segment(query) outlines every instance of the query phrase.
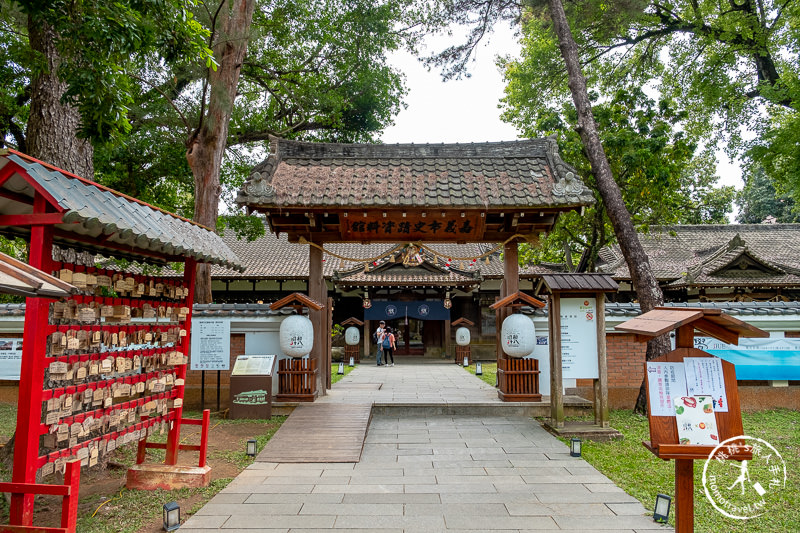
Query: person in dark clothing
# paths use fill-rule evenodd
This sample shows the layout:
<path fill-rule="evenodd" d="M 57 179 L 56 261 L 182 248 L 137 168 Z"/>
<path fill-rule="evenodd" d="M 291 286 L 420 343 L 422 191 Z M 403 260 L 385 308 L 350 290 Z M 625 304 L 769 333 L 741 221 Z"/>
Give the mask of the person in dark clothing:
<path fill-rule="evenodd" d="M 393 352 L 396 348 L 396 340 L 391 327 L 386 327 L 381 344 L 381 346 L 383 349 L 384 363 L 389 366 L 394 366 Z M 391 365 L 389 362 L 391 359 Z"/>

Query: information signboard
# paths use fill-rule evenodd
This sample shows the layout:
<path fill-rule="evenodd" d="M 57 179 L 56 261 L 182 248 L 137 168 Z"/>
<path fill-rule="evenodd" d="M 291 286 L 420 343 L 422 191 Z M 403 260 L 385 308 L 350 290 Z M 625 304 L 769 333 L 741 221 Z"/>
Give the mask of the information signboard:
<path fill-rule="evenodd" d="M 21 338 L 0 338 L 0 380 L 14 380 L 18 381 L 20 378 L 20 371 L 22 356 L 22 345 L 23 343 Z"/>
<path fill-rule="evenodd" d="M 231 376 L 243 376 L 254 375 L 271 376 L 275 365 L 276 355 L 270 354 L 268 355 L 244 355 L 238 356 L 234 365 Z"/>
<path fill-rule="evenodd" d="M 573 379 L 580 378 L 595 379 L 599 378 L 597 347 L 597 313 L 596 298 L 561 298 L 561 340 L 562 362 L 562 377 L 566 379 Z"/>
<path fill-rule="evenodd" d="M 230 370 L 230 321 L 225 319 L 198 318 L 192 320 L 192 326 L 190 370 Z"/>

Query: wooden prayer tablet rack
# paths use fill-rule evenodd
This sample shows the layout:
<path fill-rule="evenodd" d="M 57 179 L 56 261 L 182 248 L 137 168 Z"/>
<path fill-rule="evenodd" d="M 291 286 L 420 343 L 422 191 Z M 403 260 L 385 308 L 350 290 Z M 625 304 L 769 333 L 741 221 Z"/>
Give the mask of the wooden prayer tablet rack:
<path fill-rule="evenodd" d="M 715 357 L 694 347 L 694 330 L 730 344 L 738 344 L 739 337 L 768 337 L 769 333 L 723 313 L 719 309 L 658 307 L 651 311 L 618 325 L 615 329 L 635 334 L 637 341 L 646 342 L 652 338 L 676 330 L 676 349 L 651 361 L 681 363 L 692 357 Z M 679 445 L 677 421 L 675 416 L 653 416 L 650 401 L 649 382 L 645 379 L 647 394 L 650 441 L 644 441 L 643 445 L 659 458 L 666 460 L 675 459 L 676 533 L 686 533 L 694 531 L 693 501 L 694 495 L 694 480 L 693 459 L 703 460 L 708 459 L 716 445 Z M 734 364 L 721 360 L 728 407 L 728 412 L 715 412 L 719 443 L 743 435 L 743 429 L 737 383 Z M 739 441 L 731 441 L 737 451 L 727 454 L 727 459 L 738 460 L 752 460 L 752 449 Z M 647 374 L 647 362 L 645 362 L 645 377 Z"/>

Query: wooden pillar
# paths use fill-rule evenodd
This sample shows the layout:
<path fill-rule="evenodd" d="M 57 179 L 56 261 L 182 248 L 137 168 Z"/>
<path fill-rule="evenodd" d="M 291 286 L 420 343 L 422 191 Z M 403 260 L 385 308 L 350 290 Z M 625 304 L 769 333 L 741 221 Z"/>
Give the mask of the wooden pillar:
<path fill-rule="evenodd" d="M 332 338 L 331 333 L 333 324 L 332 320 L 333 310 L 333 303 L 334 301 L 332 297 L 328 297 L 327 300 L 326 315 L 327 335 L 325 336 L 326 342 L 326 366 L 325 364 L 326 388 L 329 389 L 332 387 Z"/>
<path fill-rule="evenodd" d="M 676 331 L 676 348 L 694 348 L 694 326 L 690 324 L 678 327 Z"/>
<path fill-rule="evenodd" d="M 184 354 L 189 354 L 191 343 L 191 325 L 197 267 L 197 262 L 193 259 L 187 259 L 185 263 L 184 274 L 184 286 L 188 287 L 189 291 L 184 304 L 189 308 L 189 312 L 185 320 L 185 327 L 187 334 L 183 338 L 181 342 L 181 348 Z M 182 417 L 183 405 L 179 407 L 175 408 L 175 421 L 170 428 L 167 439 L 167 444 L 165 454 L 165 465 L 177 465 L 180 446 L 181 421 Z M 176 378 L 186 380 L 187 365 L 182 365 L 177 368 Z M 184 396 L 184 385 L 177 387 L 178 391 L 178 397 L 182 399 Z"/>
<path fill-rule="evenodd" d="M 16 440 L 14 446 L 12 480 L 15 483 L 35 483 L 39 453 L 42 393 L 44 384 L 45 360 L 47 349 L 47 330 L 50 300 L 45 298 L 30 298 L 26 299 L 26 307 L 23 337 L 23 349 L 20 372 L 16 434 Z M 29 252 L 29 265 L 49 273 L 53 270 L 52 252 L 53 226 L 33 225 L 31 229 Z M 31 526 L 33 517 L 34 494 L 15 493 L 11 495 L 10 510 L 10 524 Z M 34 197 L 33 214 L 46 213 L 48 204 L 43 196 L 37 192 Z"/>
<path fill-rule="evenodd" d="M 451 351 L 451 324 L 449 320 L 444 320 L 444 342 L 445 358 L 452 358 Z"/>
<path fill-rule="evenodd" d="M 676 509 L 675 513 L 676 533 L 693 533 L 694 529 L 694 517 L 693 513 L 694 503 L 694 497 L 693 490 L 694 482 L 693 459 L 675 459 L 675 480 L 676 500 L 675 505 Z"/>
<path fill-rule="evenodd" d="M 607 362 L 607 351 L 605 327 L 605 318 L 604 293 L 596 292 L 597 334 L 598 366 L 598 378 L 595 382 L 595 423 L 601 427 L 605 428 L 609 427 L 608 373 Z"/>
<path fill-rule="evenodd" d="M 564 428 L 563 391 L 562 368 L 561 335 L 560 302 L 560 294 L 554 293 L 549 296 L 548 322 L 549 326 L 550 367 L 551 381 L 550 401 L 551 405 L 551 426 L 555 428 Z"/>
<path fill-rule="evenodd" d="M 325 338 L 327 326 L 327 309 L 317 311 L 309 310 L 309 317 L 312 322 L 314 330 L 314 344 L 310 357 L 317 362 L 316 394 L 321 396 L 326 394 L 326 381 L 325 374 L 330 372 L 330 366 L 326 371 L 325 366 L 327 359 L 326 349 L 327 345 Z M 309 249 L 309 273 L 308 290 L 310 298 L 324 305 L 327 301 L 327 288 L 323 274 L 323 250 L 310 244 Z"/>
<path fill-rule="evenodd" d="M 372 321 L 365 319 L 363 329 L 363 352 L 362 359 L 368 359 L 372 348 L 371 344 L 372 326 Z"/>

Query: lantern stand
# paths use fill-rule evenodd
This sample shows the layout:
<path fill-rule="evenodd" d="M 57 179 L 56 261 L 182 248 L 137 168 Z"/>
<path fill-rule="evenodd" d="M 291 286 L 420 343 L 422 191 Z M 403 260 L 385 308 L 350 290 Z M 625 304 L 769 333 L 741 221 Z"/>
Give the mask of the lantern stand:
<path fill-rule="evenodd" d="M 471 347 L 468 340 L 466 345 L 460 345 L 458 342 L 458 330 L 456 330 L 456 346 L 454 359 L 454 363 L 463 365 L 465 357 L 469 366 L 472 364 Z M 462 317 L 450 323 L 451 328 L 460 326 L 465 328 L 474 327 L 475 323 L 463 317 Z"/>
<path fill-rule="evenodd" d="M 279 386 L 276 400 L 280 402 L 286 401 L 313 402 L 318 395 L 317 382 L 318 369 L 316 359 L 310 357 L 305 359 L 280 359 L 278 372 Z M 292 307 L 298 314 L 302 314 L 303 308 L 317 312 L 325 308 L 324 305 L 300 293 L 292 293 L 270 305 L 271 311 L 276 311 L 286 307 Z M 330 375 L 331 369 L 329 365 L 326 371 Z"/>
<path fill-rule="evenodd" d="M 352 345 L 346 343 L 345 348 L 345 363 L 349 364 L 349 362 L 352 358 L 354 364 L 360 364 L 360 352 L 359 341 L 354 344 Z M 341 323 L 342 326 L 359 327 L 363 327 L 364 322 L 354 317 L 350 317 Z"/>
<path fill-rule="evenodd" d="M 502 401 L 519 402 L 537 402 L 542 400 L 539 391 L 539 377 L 538 360 L 531 358 L 514 359 L 509 357 L 500 349 L 497 358 L 498 396 Z M 509 316 L 513 314 L 517 314 L 522 306 L 529 306 L 539 308 L 546 307 L 544 302 L 522 292 L 518 291 L 496 301 L 489 307 L 497 312 L 498 320 L 503 315 Z M 498 346 L 502 346 L 500 329 L 498 326 L 497 337 Z"/>
<path fill-rule="evenodd" d="M 550 430 L 563 437 L 578 437 L 595 440 L 608 440 L 622 437 L 620 433 L 609 426 L 608 378 L 605 321 L 605 294 L 618 291 L 618 285 L 609 275 L 593 273 L 566 273 L 562 274 L 546 274 L 541 276 L 535 290 L 537 295 L 546 295 L 548 299 L 548 317 L 550 364 L 550 393 L 551 417 L 545 424 Z M 568 326 L 562 326 L 562 298 L 579 299 L 584 306 L 586 323 L 595 322 L 597 367 L 596 374 L 587 371 L 585 375 L 569 376 L 571 378 L 592 379 L 594 424 L 580 423 L 565 424 L 563 389 L 562 358 L 562 328 Z M 581 357 L 582 366 L 590 366 L 592 354 L 583 357 L 579 352 L 574 359 Z"/>

